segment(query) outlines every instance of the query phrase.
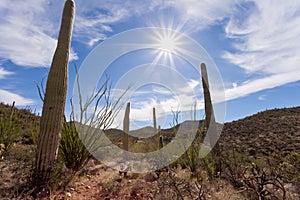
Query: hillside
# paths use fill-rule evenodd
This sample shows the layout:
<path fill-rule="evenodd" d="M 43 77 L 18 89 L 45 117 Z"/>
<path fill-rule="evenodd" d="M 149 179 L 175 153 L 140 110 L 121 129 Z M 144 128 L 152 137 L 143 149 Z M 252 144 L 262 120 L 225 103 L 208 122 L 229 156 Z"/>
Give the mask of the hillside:
<path fill-rule="evenodd" d="M 180 159 L 171 165 L 168 172 L 137 174 L 129 173 L 127 177 L 120 176 L 119 172 L 108 168 L 93 158 L 68 185 L 60 188 L 52 194 L 52 199 L 153 199 L 175 199 L 182 195 L 190 199 L 195 199 L 198 195 L 202 195 L 203 199 L 256 199 L 254 192 L 249 185 L 243 184 L 252 176 L 259 179 L 251 179 L 250 184 L 254 183 L 254 190 L 258 190 L 256 186 L 263 183 L 254 181 L 262 181 L 261 176 L 267 181 L 273 181 L 278 180 L 283 182 L 287 199 L 300 199 L 300 107 L 268 110 L 245 118 L 225 124 L 219 142 L 221 149 L 222 174 L 218 177 L 210 175 L 215 158 L 210 156 L 206 159 L 194 162 L 191 154 Z M 39 117 L 32 113 L 30 109 L 14 109 L 13 124 L 18 127 L 19 135 L 9 150 L 0 159 L 0 199 L 31 199 L 28 194 L 28 188 L 34 160 L 39 121 Z M 139 138 L 129 137 L 131 151 L 139 153 L 157 150 L 159 138 L 155 135 L 149 138 Z M 105 132 L 112 142 L 121 147 L 124 131 L 116 129 L 109 129 Z M 11 106 L 0 104 L 0 121 L 3 125 L 4 120 L 10 118 Z M 175 130 L 179 128 L 180 124 L 172 128 L 160 130 L 164 139 L 165 144 L 171 141 Z M 153 134 L 153 127 L 146 127 L 131 132 L 137 136 L 140 132 L 144 135 Z M 252 174 L 248 169 L 253 169 L 253 162 L 262 163 L 264 168 L 260 168 L 261 171 L 251 171 L 259 174 Z M 267 186 L 280 200 L 283 193 L 277 188 Z M 64 177 L 68 177 L 70 171 L 64 167 L 60 171 Z M 266 162 L 265 158 L 269 159 L 274 157 L 278 160 L 270 165 Z M 196 171 L 192 173 L 191 168 L 192 164 L 196 164 Z M 203 121 L 199 121 L 200 128 Z M 234 150 L 236 154 L 230 154 Z"/>
<path fill-rule="evenodd" d="M 39 123 L 40 117 L 33 111 L 28 107 L 28 108 L 19 109 L 6 104 L 0 103 L 0 123 L 4 124 L 5 122 L 9 122 L 11 119 L 13 126 L 14 124 L 15 131 L 19 132 L 21 137 L 18 138 L 21 142 L 27 144 L 34 143 L 37 136 L 38 131 L 39 127 Z"/>
<path fill-rule="evenodd" d="M 251 155 L 260 154 L 269 155 L 273 153 L 286 155 L 292 151 L 295 152 L 300 153 L 300 107 L 296 107 L 292 108 L 288 108 L 267 110 L 245 118 L 225 124 L 221 135 L 220 142 L 225 148 L 234 148 L 241 152 L 247 152 Z"/>

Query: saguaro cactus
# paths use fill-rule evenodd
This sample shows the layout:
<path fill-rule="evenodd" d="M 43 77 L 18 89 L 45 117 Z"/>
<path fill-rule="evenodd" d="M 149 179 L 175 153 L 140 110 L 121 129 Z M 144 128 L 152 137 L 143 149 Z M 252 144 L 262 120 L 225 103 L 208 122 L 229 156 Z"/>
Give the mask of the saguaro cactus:
<path fill-rule="evenodd" d="M 130 123 L 129 122 L 130 106 L 130 102 L 128 102 L 127 105 L 125 112 L 125 114 L 123 124 L 124 137 L 123 138 L 123 149 L 127 151 L 128 151 L 128 141 L 129 135 L 128 137 L 129 131 L 129 127 Z"/>
<path fill-rule="evenodd" d="M 68 65 L 70 47 L 75 9 L 75 4 L 73 0 L 66 0 L 63 11 L 61 25 L 57 45 L 52 61 L 47 81 L 41 120 L 40 123 L 40 132 L 37 145 L 37 149 L 34 173 L 33 176 L 33 186 L 47 194 L 48 189 L 47 184 L 50 179 L 54 164 L 56 160 L 58 151 L 60 136 L 63 124 L 63 120 L 66 98 L 67 87 Z"/>
<path fill-rule="evenodd" d="M 153 126 L 155 133 L 157 129 L 156 121 L 156 117 L 155 108 L 153 108 Z"/>
<path fill-rule="evenodd" d="M 201 67 L 202 83 L 204 96 L 205 106 L 205 127 L 208 134 L 211 149 L 212 148 L 214 147 L 213 153 L 216 157 L 215 168 L 216 172 L 220 172 L 221 174 L 221 163 L 219 158 L 220 156 L 220 150 L 217 141 L 217 133 L 218 135 L 217 125 L 215 120 L 214 111 L 212 104 L 210 92 L 209 88 L 209 84 L 206 66 L 203 62 L 201 65 Z"/>
<path fill-rule="evenodd" d="M 159 139 L 158 143 L 159 141 L 159 146 L 158 146 L 160 150 L 163 146 L 163 138 L 161 134 L 161 126 L 158 126 L 158 141 Z"/>
<path fill-rule="evenodd" d="M 215 123 L 215 120 L 213 108 L 210 94 L 209 85 L 208 77 L 207 72 L 206 66 L 203 62 L 201 65 L 201 67 L 202 83 L 204 96 L 205 106 L 205 128 L 207 128 L 207 130 L 210 125 L 210 122 Z"/>

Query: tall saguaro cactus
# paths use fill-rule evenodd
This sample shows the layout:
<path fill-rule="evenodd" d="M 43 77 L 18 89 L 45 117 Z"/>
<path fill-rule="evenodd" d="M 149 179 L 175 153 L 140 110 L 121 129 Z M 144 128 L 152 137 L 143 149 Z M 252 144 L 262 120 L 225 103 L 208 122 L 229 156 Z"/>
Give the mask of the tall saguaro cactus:
<path fill-rule="evenodd" d="M 128 102 L 127 105 L 125 112 L 125 114 L 123 124 L 123 130 L 125 134 L 124 133 L 123 144 L 123 149 L 127 151 L 128 151 L 129 147 L 128 149 L 128 142 L 129 144 L 128 140 L 129 136 L 128 137 L 129 132 L 129 128 L 130 122 L 129 123 L 130 119 L 129 121 L 130 107 L 130 102 Z"/>
<path fill-rule="evenodd" d="M 157 130 L 156 119 L 156 115 L 155 108 L 153 108 L 153 125 L 155 133 Z"/>
<path fill-rule="evenodd" d="M 218 133 L 217 126 L 215 118 L 214 111 L 212 104 L 210 92 L 209 88 L 209 84 L 206 66 L 203 62 L 201 65 L 201 67 L 202 83 L 204 96 L 205 106 L 205 127 L 207 131 L 211 149 L 214 145 L 213 153 L 215 156 L 215 168 L 216 172 L 220 172 L 221 174 L 221 162 L 219 158 L 220 156 L 220 150 L 217 141 L 217 135 Z"/>
<path fill-rule="evenodd" d="M 211 98 L 209 87 L 209 83 L 207 71 L 206 66 L 203 62 L 201 65 L 201 67 L 202 83 L 204 96 L 205 108 L 205 128 L 209 129 L 207 128 L 209 127 L 211 122 L 214 123 L 215 123 L 215 120 L 213 108 Z"/>
<path fill-rule="evenodd" d="M 47 81 L 41 120 L 40 123 L 40 132 L 38 140 L 35 167 L 33 177 L 33 186 L 42 189 L 45 193 L 45 188 L 48 188 L 47 185 L 51 175 L 57 156 L 61 132 L 63 124 L 63 120 L 68 82 L 68 64 L 70 48 L 75 9 L 75 4 L 73 0 L 66 0 L 63 11 L 57 46 L 53 57 Z"/>

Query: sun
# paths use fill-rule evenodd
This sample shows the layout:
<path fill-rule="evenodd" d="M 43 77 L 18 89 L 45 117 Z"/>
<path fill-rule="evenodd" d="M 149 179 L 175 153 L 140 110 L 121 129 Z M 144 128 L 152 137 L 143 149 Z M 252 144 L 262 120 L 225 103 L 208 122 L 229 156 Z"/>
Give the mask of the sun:
<path fill-rule="evenodd" d="M 174 38 L 168 37 L 163 37 L 165 38 L 161 38 L 160 42 L 159 40 L 160 46 L 160 50 L 167 53 L 175 53 L 176 49 L 176 40 L 175 42 Z"/>
<path fill-rule="evenodd" d="M 169 64 L 174 65 L 174 56 L 178 55 L 179 54 L 181 49 L 181 45 L 182 35 L 175 31 L 170 29 L 161 29 L 161 30 L 154 33 L 154 47 L 155 52 L 157 55 L 152 63 L 156 64 L 161 62 L 164 64 L 168 63 Z"/>

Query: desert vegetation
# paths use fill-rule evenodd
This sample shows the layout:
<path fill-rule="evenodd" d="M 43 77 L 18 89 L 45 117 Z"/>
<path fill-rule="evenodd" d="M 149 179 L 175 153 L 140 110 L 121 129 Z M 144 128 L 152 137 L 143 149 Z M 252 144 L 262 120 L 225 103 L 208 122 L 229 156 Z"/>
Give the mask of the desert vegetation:
<path fill-rule="evenodd" d="M 156 120 L 156 111 L 153 107 L 153 127 L 147 127 L 137 130 L 129 130 L 130 124 L 130 103 L 121 102 L 122 96 L 115 102 L 111 101 L 108 81 L 85 103 L 80 101 L 80 115 L 78 119 L 73 111 L 69 120 L 64 116 L 67 86 L 68 59 L 74 15 L 74 4 L 73 0 L 67 0 L 65 4 L 57 47 L 48 77 L 45 93 L 41 95 L 44 105 L 41 117 L 28 108 L 22 109 L 16 109 L 13 102 L 11 106 L 0 103 L 0 199 L 181 199 L 257 199 L 261 200 L 270 199 L 300 199 L 300 107 L 269 110 L 240 120 L 225 124 L 221 136 L 218 141 L 213 133 L 219 132 L 221 125 L 215 121 L 214 112 L 209 90 L 209 83 L 205 63 L 201 64 L 202 81 L 205 103 L 205 118 L 201 120 L 192 119 L 197 125 L 196 136 L 183 155 L 174 162 L 163 168 L 140 174 L 134 173 L 129 170 L 116 170 L 109 168 L 95 158 L 93 154 L 100 147 L 105 145 L 94 140 L 94 135 L 97 131 L 109 138 L 112 144 L 131 152 L 142 153 L 157 151 L 172 142 L 178 131 L 186 122 L 179 122 L 175 111 L 173 121 L 168 129 L 161 129 Z M 123 125 L 123 130 L 110 127 L 120 108 L 125 110 Z M 96 104 L 92 117 L 85 117 L 89 106 L 94 100 Z M 202 158 L 198 153 L 204 144 L 207 149 L 208 155 Z M 80 128 L 86 129 L 92 135 L 81 135 Z M 149 134 L 154 136 L 140 139 L 139 135 Z M 204 143 L 203 138 L 208 135 L 209 139 L 208 143 Z M 130 132 L 138 137 L 129 136 Z M 71 99 L 71 105 L 73 110 L 73 103 Z"/>
<path fill-rule="evenodd" d="M 299 167 L 300 157 L 298 137 L 300 133 L 299 129 L 300 107 L 292 108 L 268 110 L 240 120 L 225 124 L 219 143 L 220 157 L 215 160 L 216 155 L 212 153 L 202 159 L 198 157 L 200 134 L 184 155 L 174 163 L 163 169 L 143 174 L 129 173 L 125 176 L 117 171 L 109 168 L 99 162 L 87 151 L 79 138 L 74 125 L 65 121 L 64 123 L 57 161 L 49 184 L 51 189 L 50 198 L 57 199 L 67 198 L 72 199 L 89 198 L 96 199 L 207 199 L 299 199 L 300 171 Z M 33 171 L 36 147 L 36 141 L 40 117 L 28 109 L 14 109 L 12 125 L 16 127 L 22 127 L 16 134 L 9 146 L 1 150 L 1 159 L 0 163 L 1 175 L 0 189 L 1 199 L 31 199 L 31 178 Z M 141 146 L 137 146 L 137 139 L 129 137 L 129 149 L 134 147 L 135 151 L 140 151 L 158 148 L 159 142 L 158 138 L 151 138 Z M 12 105 L 1 104 L 1 127 L 10 128 L 5 120 L 11 120 Z M 164 145 L 171 141 L 177 127 L 172 127 L 168 129 L 161 129 L 160 134 Z M 108 129 L 107 136 L 122 148 L 122 142 L 123 131 L 121 130 L 115 132 Z M 247 124 L 255 124 L 261 128 L 254 131 L 248 130 Z M 280 143 L 284 147 L 285 151 L 276 151 L 278 138 Z M 220 172 L 216 168 L 216 162 L 219 158 L 221 165 Z M 272 143 L 265 143 L 269 137 L 275 137 Z M 1 141 L 6 140 L 6 136 L 1 131 Z M 199 121 L 201 131 L 203 121 Z M 265 119 L 270 123 L 263 123 Z M 278 127 L 277 130 L 269 126 Z M 151 147 L 146 147 L 147 142 Z"/>

